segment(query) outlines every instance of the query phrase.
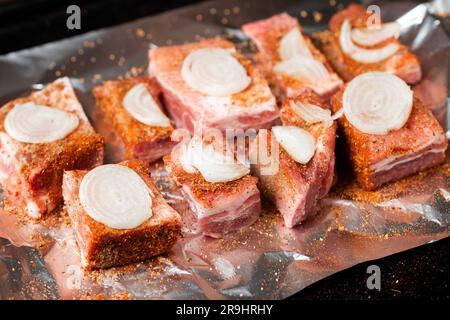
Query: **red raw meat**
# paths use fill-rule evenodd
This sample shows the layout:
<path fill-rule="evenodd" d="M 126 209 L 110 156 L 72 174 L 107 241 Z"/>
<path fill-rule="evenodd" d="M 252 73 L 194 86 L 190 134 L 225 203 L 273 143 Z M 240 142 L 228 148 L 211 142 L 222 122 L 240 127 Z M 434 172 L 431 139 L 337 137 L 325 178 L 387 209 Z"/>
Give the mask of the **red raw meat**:
<path fill-rule="evenodd" d="M 259 51 L 257 58 L 266 73 L 270 83 L 279 98 L 290 97 L 295 97 L 300 94 L 305 90 L 312 89 L 306 82 L 291 77 L 279 75 L 271 71 L 273 68 L 281 60 L 278 51 L 280 42 L 283 36 L 294 28 L 298 28 L 302 34 L 306 44 L 315 59 L 324 64 L 328 71 L 331 79 L 329 83 L 325 83 L 319 88 L 314 89 L 323 99 L 327 100 L 342 86 L 343 82 L 332 69 L 322 53 L 314 46 L 309 37 L 304 34 L 297 19 L 291 16 L 286 13 L 282 13 L 266 19 L 246 24 L 242 28 L 243 32 L 255 43 Z"/>
<path fill-rule="evenodd" d="M 319 46 L 335 69 L 345 81 L 349 81 L 358 75 L 366 72 L 375 71 L 389 72 L 396 75 L 411 85 L 421 80 L 422 74 L 419 60 L 406 46 L 401 44 L 397 39 L 392 39 L 384 41 L 372 48 L 383 46 L 391 42 L 399 44 L 400 48 L 394 55 L 382 61 L 375 63 L 361 63 L 352 59 L 343 53 L 339 44 L 339 36 L 341 26 L 345 19 L 350 19 L 350 24 L 354 27 L 365 27 L 367 19 L 369 15 L 363 6 L 354 4 L 345 9 L 335 14 L 329 22 L 330 31 L 324 32 L 317 37 Z"/>
<path fill-rule="evenodd" d="M 297 163 L 279 145 L 278 152 L 278 170 L 272 174 L 265 174 L 262 165 L 258 162 L 252 166 L 252 171 L 258 178 L 261 192 L 274 203 L 283 216 L 286 226 L 292 228 L 317 212 L 317 202 L 327 194 L 331 187 L 334 175 L 335 157 L 334 153 L 336 133 L 336 122 L 329 127 L 322 123 L 307 123 L 293 110 L 291 103 L 298 103 L 313 104 L 322 108 L 327 109 L 326 105 L 318 95 L 311 91 L 306 91 L 295 99 L 285 99 L 280 115 L 283 125 L 296 126 L 306 130 L 316 139 L 316 149 L 313 158 L 306 164 Z M 270 151 L 271 135 L 270 132 L 267 136 L 268 153 Z M 260 130 L 258 139 L 263 139 L 262 133 Z M 276 155 L 271 159 L 276 159 Z"/>
<path fill-rule="evenodd" d="M 3 188 L 12 204 L 25 210 L 29 216 L 36 219 L 51 212 L 61 204 L 63 199 L 61 187 L 63 170 L 88 169 L 103 163 L 103 140 L 101 136 L 95 133 L 86 116 L 76 96 L 68 78 L 61 78 L 50 84 L 43 90 L 32 93 L 29 97 L 16 99 L 9 102 L 0 109 L 0 178 Z M 78 127 L 71 133 L 63 139 L 48 143 L 33 144 L 20 142 L 13 139 L 6 132 L 4 126 L 4 120 L 9 111 L 18 103 L 25 103 L 31 102 L 75 113 L 79 118 L 80 122 Z"/>
<path fill-rule="evenodd" d="M 218 238 L 225 234 L 243 227 L 250 225 L 257 220 L 261 211 L 260 193 L 257 187 L 257 178 L 247 175 L 239 179 L 232 181 L 216 183 L 207 182 L 199 172 L 191 174 L 184 171 L 178 159 L 178 152 L 174 151 L 172 154 L 164 157 L 164 162 L 170 175 L 181 188 L 182 193 L 198 223 L 199 231 L 206 235 Z"/>
<path fill-rule="evenodd" d="M 181 127 L 193 132 L 195 128 L 216 128 L 221 130 L 232 129 L 247 129 L 252 128 L 256 129 L 269 127 L 278 116 L 276 102 L 264 77 L 250 61 L 236 52 L 234 55 L 245 68 L 252 81 L 246 89 L 229 97 L 213 97 L 194 90 L 182 79 L 181 68 L 185 57 L 192 52 L 201 48 L 223 48 L 235 50 L 234 45 L 229 41 L 218 39 L 209 39 L 193 43 L 174 46 L 160 47 L 150 50 L 149 55 L 150 62 L 149 73 L 155 77 L 162 88 L 164 103 L 177 127 Z"/>
<path fill-rule="evenodd" d="M 82 179 L 89 172 L 85 170 L 65 171 L 63 185 L 64 198 L 68 214 L 72 223 L 81 255 L 83 267 L 89 270 L 93 269 L 108 268 L 138 262 L 169 251 L 181 235 L 181 219 L 177 212 L 166 203 L 151 179 L 145 163 L 138 160 L 132 160 L 118 163 L 135 171 L 144 181 L 152 192 L 152 216 L 138 227 L 131 229 L 114 229 L 92 219 L 84 210 L 79 198 L 79 189 Z"/>
<path fill-rule="evenodd" d="M 162 107 L 159 100 L 160 88 L 154 79 L 148 78 L 134 78 L 132 79 L 105 81 L 102 85 L 94 87 L 93 92 L 97 101 L 97 105 L 101 110 L 107 121 L 115 134 L 120 140 L 124 147 L 125 153 L 122 160 L 137 159 L 143 160 L 149 163 L 154 162 L 170 152 L 174 144 L 171 140 L 171 135 L 173 130 L 172 126 L 165 128 L 147 125 L 140 122 L 132 117 L 121 104 L 126 93 L 135 85 L 141 83 L 145 84 L 155 101 Z"/>
<path fill-rule="evenodd" d="M 419 99 L 414 98 L 413 107 L 408 120 L 402 128 L 392 131 L 385 135 L 376 135 L 363 133 L 351 125 L 344 115 L 338 121 L 339 125 L 343 132 L 347 143 L 349 155 L 358 182 L 364 189 L 373 190 L 384 183 L 402 178 L 423 169 L 437 165 L 445 160 L 445 153 L 448 143 L 443 129 L 432 114 Z M 342 100 L 343 90 L 334 95 L 331 101 L 334 110 L 342 109 Z"/>

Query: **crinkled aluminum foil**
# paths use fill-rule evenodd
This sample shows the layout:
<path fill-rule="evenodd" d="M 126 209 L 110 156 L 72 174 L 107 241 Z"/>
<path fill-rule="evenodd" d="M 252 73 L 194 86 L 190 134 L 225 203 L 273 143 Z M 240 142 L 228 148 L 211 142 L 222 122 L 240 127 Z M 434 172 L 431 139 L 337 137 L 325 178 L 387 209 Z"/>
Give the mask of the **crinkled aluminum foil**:
<path fill-rule="evenodd" d="M 19 215 L 0 209 L 0 299 L 62 299 L 85 298 L 180 299 L 277 299 L 286 297 L 327 276 L 362 262 L 386 256 L 449 236 L 449 175 L 448 160 L 444 166 L 389 185 L 376 192 L 363 192 L 345 178 L 345 161 L 341 161 L 338 169 L 339 183 L 321 204 L 320 214 L 314 219 L 295 229 L 284 228 L 281 216 L 267 205 L 262 216 L 253 226 L 219 240 L 195 235 L 186 227 L 184 237 L 174 248 L 171 254 L 132 266 L 85 274 L 80 267 L 80 261 L 75 240 L 65 215 L 52 217 L 36 225 Z M 230 34 L 243 41 L 239 28 L 241 24 L 284 11 L 302 17 L 301 22 L 308 33 L 326 28 L 326 21 L 335 9 L 328 1 L 251 1 L 222 1 L 208 2 L 112 28 L 91 32 L 81 36 L 6 55 L 0 57 L 0 85 L 1 103 L 36 89 L 60 76 L 69 76 L 77 90 L 77 94 L 98 131 L 103 126 L 95 117 L 94 99 L 89 92 L 93 85 L 118 76 L 139 74 L 147 66 L 147 50 L 150 44 L 161 45 L 189 41 L 221 34 Z M 427 4 L 417 5 L 412 2 L 385 3 L 381 7 L 382 16 L 387 20 L 399 19 L 402 25 L 402 39 L 421 57 L 425 79 L 414 89 L 427 103 L 448 131 L 449 114 L 448 103 L 449 40 L 438 19 L 427 13 Z M 187 218 L 186 207 L 179 195 L 171 191 L 160 166 L 156 166 L 153 175 L 169 202 Z M 114 154 L 114 144 L 108 144 L 107 153 Z"/>

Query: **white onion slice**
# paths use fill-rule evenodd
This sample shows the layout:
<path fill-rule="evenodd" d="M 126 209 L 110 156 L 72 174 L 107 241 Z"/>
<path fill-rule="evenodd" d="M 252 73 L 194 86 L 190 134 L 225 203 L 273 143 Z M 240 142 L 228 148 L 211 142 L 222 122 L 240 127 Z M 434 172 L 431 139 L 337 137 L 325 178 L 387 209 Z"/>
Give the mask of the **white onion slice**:
<path fill-rule="evenodd" d="M 97 167 L 90 171 L 84 176 L 80 185 L 79 194 L 80 201 L 87 214 L 94 220 L 114 229 L 131 229 L 137 227 L 151 217 L 152 213 L 152 199 L 150 190 L 142 178 L 133 170 L 124 166 L 113 164 L 108 164 Z"/>
<path fill-rule="evenodd" d="M 74 114 L 59 109 L 41 105 L 38 105 L 32 102 L 21 104 L 16 104 L 8 113 L 4 121 L 5 129 L 9 136 L 18 141 L 26 143 L 50 143 L 64 138 L 76 129 L 79 124 L 79 118 Z"/>
<path fill-rule="evenodd" d="M 314 155 L 315 151 L 315 141 L 312 135 L 307 131 L 298 127 L 292 126 L 272 126 L 272 132 L 276 140 L 289 155 L 297 162 L 303 164 L 307 164 L 311 159 Z"/>
<path fill-rule="evenodd" d="M 365 49 L 358 47 L 352 42 L 351 31 L 351 26 L 349 20 L 345 20 L 341 27 L 339 38 L 340 46 L 343 52 L 348 55 L 353 59 L 359 62 L 364 63 L 375 63 L 386 59 L 394 54 L 400 48 L 398 44 L 394 43 L 391 43 L 381 48 L 377 49 Z"/>
<path fill-rule="evenodd" d="M 206 181 L 214 183 L 231 181 L 236 180 L 248 174 L 250 170 L 233 158 L 222 153 L 216 150 L 212 144 L 204 144 L 199 137 L 193 137 L 186 148 L 181 154 L 179 159 L 184 170 L 189 173 L 194 173 L 195 169 L 198 170 Z"/>
<path fill-rule="evenodd" d="M 324 122 L 327 127 L 330 127 L 333 123 L 333 121 L 339 118 L 342 114 L 342 110 L 339 111 L 332 116 L 331 114 L 331 110 L 322 108 L 318 106 L 311 104 L 304 103 L 298 102 L 300 103 L 295 103 L 291 100 L 291 106 L 296 114 L 304 120 L 309 123 L 313 123 Z"/>
<path fill-rule="evenodd" d="M 125 95 L 122 103 L 124 107 L 130 115 L 138 121 L 144 124 L 152 126 L 166 127 L 170 127 L 170 121 L 168 117 L 161 111 L 158 105 L 144 84 L 140 83 L 132 87 Z"/>
<path fill-rule="evenodd" d="M 367 46 L 372 46 L 391 38 L 398 38 L 400 34 L 400 24 L 396 22 L 392 22 L 388 23 L 385 23 L 377 28 L 356 28 L 352 29 L 351 33 L 351 37 L 353 41 L 357 44 Z"/>
<path fill-rule="evenodd" d="M 387 134 L 389 131 L 399 129 L 404 126 L 408 119 L 412 109 L 413 103 L 413 92 L 403 80 L 392 74 L 381 72 L 370 72 L 358 76 L 348 83 L 343 95 L 343 111 L 348 121 L 356 128 L 364 133 L 382 135 Z"/>
<path fill-rule="evenodd" d="M 304 81 L 308 84 L 316 86 L 321 86 L 325 83 L 329 81 L 329 75 L 328 71 L 324 65 L 320 62 L 314 59 L 310 58 L 294 58 L 289 60 L 283 61 L 277 64 L 274 68 L 274 72 L 281 74 Z"/>
<path fill-rule="evenodd" d="M 301 33 L 297 27 L 294 27 L 293 29 L 284 35 L 280 42 L 278 50 L 281 60 L 288 60 L 297 57 L 310 57 L 311 59 L 312 55 Z"/>
<path fill-rule="evenodd" d="M 190 87 L 207 95 L 211 96 L 226 97 L 240 92 L 247 88 L 251 82 L 251 78 L 247 74 L 246 70 L 234 56 L 230 50 L 218 48 L 202 48 L 191 53 L 184 59 L 181 72 L 184 80 Z"/>

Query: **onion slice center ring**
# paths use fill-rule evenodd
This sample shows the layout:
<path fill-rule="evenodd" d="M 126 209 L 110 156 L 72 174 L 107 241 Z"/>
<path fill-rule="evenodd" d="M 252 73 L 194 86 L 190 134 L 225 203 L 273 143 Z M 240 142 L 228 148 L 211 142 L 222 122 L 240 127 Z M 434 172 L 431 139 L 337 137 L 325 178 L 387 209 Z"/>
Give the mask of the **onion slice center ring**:
<path fill-rule="evenodd" d="M 356 128 L 362 132 L 370 134 L 385 135 L 390 131 L 402 128 L 407 121 L 412 110 L 413 102 L 413 92 L 403 80 L 396 76 L 389 73 L 379 72 L 370 72 L 358 76 L 348 83 L 343 95 L 343 111 L 348 121 Z"/>

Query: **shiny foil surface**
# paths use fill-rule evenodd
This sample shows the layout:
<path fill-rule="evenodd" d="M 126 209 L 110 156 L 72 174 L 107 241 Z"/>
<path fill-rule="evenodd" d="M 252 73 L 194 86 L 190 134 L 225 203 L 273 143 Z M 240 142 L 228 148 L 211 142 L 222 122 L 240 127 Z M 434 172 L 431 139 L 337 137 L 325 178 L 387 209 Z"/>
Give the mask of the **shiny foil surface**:
<path fill-rule="evenodd" d="M 264 201 L 264 212 L 254 225 L 217 240 L 196 234 L 189 223 L 190 215 L 184 202 L 159 162 L 152 167 L 152 176 L 168 202 L 181 213 L 186 223 L 183 238 L 176 244 L 171 253 L 139 264 L 93 272 L 84 272 L 80 266 L 80 259 L 74 235 L 64 209 L 37 224 L 5 205 L 0 211 L 0 298 L 5 299 L 278 299 L 287 297 L 323 278 L 359 263 L 389 255 L 450 236 L 449 161 L 439 167 L 387 185 L 374 192 L 361 191 L 348 175 L 346 159 L 337 151 L 337 183 L 327 197 L 320 202 L 320 212 L 315 218 L 294 229 L 284 227 L 281 215 Z M 27 94 L 62 76 L 69 76 L 79 98 L 96 129 L 104 135 L 108 135 L 108 126 L 97 113 L 91 88 L 104 80 L 146 74 L 148 46 L 181 43 L 222 34 L 237 42 L 244 52 L 251 54 L 251 46 L 239 30 L 242 24 L 285 11 L 298 18 L 308 34 L 324 30 L 332 13 L 339 9 L 339 3 L 324 1 L 266 1 L 248 0 L 207 2 L 111 28 L 90 32 L 80 36 L 9 54 L 0 57 L 0 100 L 2 104 L 15 97 Z M 429 12 L 430 5 L 411 2 L 390 3 L 386 1 L 380 4 L 382 17 L 387 21 L 398 19 L 402 26 L 401 39 L 420 57 L 425 78 L 413 89 L 432 110 L 447 131 L 450 117 L 448 106 L 448 79 L 450 42 L 443 26 L 445 22 Z M 107 137 L 107 162 L 117 162 L 121 147 Z"/>

